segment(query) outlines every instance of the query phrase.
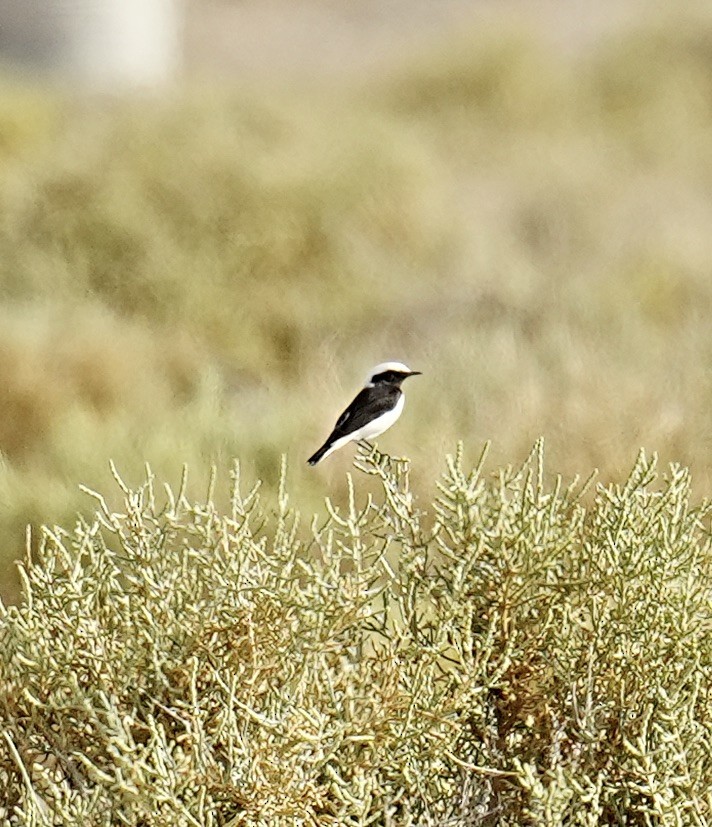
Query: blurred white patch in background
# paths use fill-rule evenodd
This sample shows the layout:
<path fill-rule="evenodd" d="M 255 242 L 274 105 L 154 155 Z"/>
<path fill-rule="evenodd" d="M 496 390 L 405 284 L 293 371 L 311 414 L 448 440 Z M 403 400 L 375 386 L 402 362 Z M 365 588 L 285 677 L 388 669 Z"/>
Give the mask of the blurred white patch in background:
<path fill-rule="evenodd" d="M 149 86 L 165 83 L 175 77 L 181 64 L 182 42 L 182 0 L 0 0 L 0 61 L 8 67 L 17 67 L 51 75 L 84 86 L 109 90 L 138 86 Z"/>

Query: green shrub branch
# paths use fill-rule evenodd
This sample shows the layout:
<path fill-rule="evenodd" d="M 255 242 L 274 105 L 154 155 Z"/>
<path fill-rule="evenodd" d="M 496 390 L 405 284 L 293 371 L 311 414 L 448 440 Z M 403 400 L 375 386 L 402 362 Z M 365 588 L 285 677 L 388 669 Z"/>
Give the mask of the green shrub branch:
<path fill-rule="evenodd" d="M 329 501 L 307 529 L 287 497 L 285 465 L 276 502 L 261 503 L 257 485 L 246 492 L 238 464 L 232 471 L 229 507 L 218 510 L 212 488 L 201 502 L 187 499 L 185 477 L 177 491 L 159 485 L 150 472 L 138 489 L 122 483 L 123 507 L 114 512 L 99 493 L 94 519 L 80 519 L 73 529 L 45 528 L 36 557 L 21 564 L 21 604 L 3 608 L 0 620 L 0 817 L 5 825 L 580 825 L 707 825 L 712 818 L 712 695 L 710 504 L 691 505 L 689 472 L 673 465 L 664 474 L 641 452 L 628 479 L 618 486 L 547 479 L 540 441 L 521 467 L 485 473 L 485 452 L 470 470 L 460 449 L 448 459 L 433 502 L 426 505 L 410 486 L 408 461 L 360 449 L 343 505 Z M 376 493 L 366 494 L 366 474 L 377 482 Z"/>

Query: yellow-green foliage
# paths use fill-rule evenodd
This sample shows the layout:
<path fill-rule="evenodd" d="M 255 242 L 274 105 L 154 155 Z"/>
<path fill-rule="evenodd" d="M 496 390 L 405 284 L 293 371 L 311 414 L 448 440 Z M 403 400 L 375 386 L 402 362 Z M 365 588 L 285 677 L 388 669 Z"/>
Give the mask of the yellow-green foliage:
<path fill-rule="evenodd" d="M 561 471 L 595 466 L 617 480 L 640 445 L 693 468 L 700 490 L 712 485 L 712 325 L 711 153 L 712 17 L 678 9 L 663 19 L 653 18 L 564 54 L 532 33 L 469 32 L 379 74 L 331 89 L 191 89 L 130 100 L 72 100 L 4 84 L 0 90 L 0 553 L 6 567 L 22 550 L 26 523 L 69 522 L 84 504 L 75 480 L 109 491 L 108 458 L 113 456 L 128 479 L 136 479 L 146 460 L 163 479 L 177 479 L 183 461 L 199 469 L 240 455 L 246 471 L 274 491 L 279 455 L 288 453 L 300 504 L 312 510 L 326 491 L 342 496 L 349 448 L 315 471 L 303 465 L 373 365 L 385 358 L 404 359 L 425 374 L 410 390 L 406 412 L 382 447 L 411 454 L 423 484 L 448 445 L 463 437 L 491 438 L 497 458 L 517 456 L 542 432 Z"/>
<path fill-rule="evenodd" d="M 98 494 L 99 511 L 72 530 L 45 529 L 36 562 L 22 566 L 23 601 L 2 611 L 0 623 L 0 812 L 6 825 L 393 825 L 582 825 L 704 826 L 712 820 L 712 648 L 710 504 L 691 506 L 689 472 L 673 465 L 662 477 L 642 453 L 627 481 L 583 494 L 588 485 L 545 483 L 540 442 L 521 469 L 485 474 L 482 460 L 470 471 L 459 452 L 448 460 L 434 503 L 427 507 L 411 488 L 407 461 L 362 452 L 344 509 L 329 503 L 307 531 L 289 505 L 283 479 L 275 508 L 260 504 L 256 487 L 245 494 L 236 468 L 228 508 L 216 508 L 212 490 L 198 502 L 149 480 L 133 491 L 124 486 L 121 511 L 113 511 Z M 380 486 L 374 497 L 363 494 L 364 472 Z"/>

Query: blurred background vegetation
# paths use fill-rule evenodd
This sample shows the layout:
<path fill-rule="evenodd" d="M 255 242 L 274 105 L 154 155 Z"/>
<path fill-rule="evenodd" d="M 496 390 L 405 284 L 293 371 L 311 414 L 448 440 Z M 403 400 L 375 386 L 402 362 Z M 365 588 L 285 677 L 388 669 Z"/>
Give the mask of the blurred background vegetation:
<path fill-rule="evenodd" d="M 78 511 L 94 509 L 77 484 L 111 491 L 109 457 L 130 484 L 142 476 L 145 461 L 163 478 L 176 479 L 187 461 L 195 488 L 204 486 L 211 464 L 239 457 L 248 476 L 275 486 L 283 452 L 290 462 L 290 487 L 306 511 L 325 495 L 339 495 L 353 453 L 347 448 L 315 470 L 304 465 L 373 364 L 392 357 L 424 373 L 408 389 L 408 404 L 399 425 L 380 440 L 381 449 L 412 457 L 414 477 L 430 481 L 459 438 L 475 451 L 490 438 L 494 462 L 520 461 L 538 434 L 546 437 L 550 466 L 567 474 L 601 468 L 603 480 L 623 477 L 641 445 L 692 467 L 700 494 L 712 483 L 712 8 L 620 4 L 611 18 L 576 23 L 555 4 L 503 3 L 495 15 L 489 3 L 454 4 L 450 28 L 413 16 L 419 36 L 392 46 L 373 31 L 409 21 L 375 21 L 358 39 L 330 5 L 314 0 L 286 17 L 273 3 L 249 17 L 256 4 L 196 3 L 187 18 L 185 82 L 140 94 L 91 96 L 5 71 L 0 80 L 0 549 L 3 597 L 15 596 L 14 559 L 22 552 L 26 524 L 73 522 Z M 312 45 L 329 43 L 328 59 L 319 64 Z M 235 65 L 220 52 L 234 35 Z M 281 21 L 282 40 L 269 31 L 270 14 Z"/>

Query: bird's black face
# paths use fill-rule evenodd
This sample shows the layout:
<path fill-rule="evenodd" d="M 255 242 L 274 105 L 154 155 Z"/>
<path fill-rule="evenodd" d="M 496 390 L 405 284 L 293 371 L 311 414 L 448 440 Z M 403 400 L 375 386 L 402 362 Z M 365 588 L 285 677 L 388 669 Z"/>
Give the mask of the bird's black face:
<path fill-rule="evenodd" d="M 372 382 L 374 385 L 381 384 L 389 384 L 399 386 L 408 376 L 420 375 L 421 371 L 407 371 L 387 370 L 372 377 Z"/>

